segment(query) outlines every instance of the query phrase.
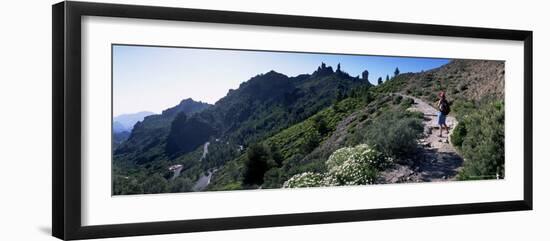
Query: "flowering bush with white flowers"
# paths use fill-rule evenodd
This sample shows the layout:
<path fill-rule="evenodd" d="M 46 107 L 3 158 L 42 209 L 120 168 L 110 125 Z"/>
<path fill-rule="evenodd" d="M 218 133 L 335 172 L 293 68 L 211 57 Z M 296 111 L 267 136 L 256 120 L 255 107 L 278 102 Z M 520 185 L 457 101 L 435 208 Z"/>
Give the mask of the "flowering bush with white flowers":
<path fill-rule="evenodd" d="M 381 152 L 365 144 L 361 144 L 361 145 L 356 146 L 353 153 L 352 154 L 351 158 L 356 158 L 361 159 L 362 162 L 365 162 L 372 166 L 376 169 L 381 170 L 386 168 L 389 163 L 393 162 L 393 158 L 388 157 Z"/>
<path fill-rule="evenodd" d="M 305 173 L 297 174 L 293 176 L 283 184 L 283 188 L 289 188 L 308 187 L 316 187 L 323 186 L 323 182 L 324 176 L 321 174 L 319 174 L 311 172 L 303 172 Z"/>
<path fill-rule="evenodd" d="M 354 148 L 349 147 L 345 147 L 340 149 L 339 149 L 332 153 L 325 163 L 326 166 L 328 170 L 341 165 L 351 156 L 354 150 Z"/>
<path fill-rule="evenodd" d="M 379 172 L 388 163 L 392 160 L 387 158 L 380 152 L 364 144 L 353 147 L 347 147 L 339 149 L 332 154 L 325 163 L 329 172 L 323 174 L 319 174 L 308 172 L 295 175 L 285 182 L 284 187 L 310 187 L 329 186 L 352 185 L 358 185 L 373 184 Z"/>
<path fill-rule="evenodd" d="M 374 183 L 378 173 L 378 167 L 381 167 L 387 160 L 383 155 L 383 154 L 373 149 L 366 145 L 362 144 L 345 151 L 346 155 L 339 153 L 335 156 L 331 155 L 327 161 L 327 167 L 332 166 L 329 170 L 325 181 L 326 185 L 334 186 L 335 185 L 359 185 L 372 184 Z M 340 162 L 339 166 L 332 164 Z"/>

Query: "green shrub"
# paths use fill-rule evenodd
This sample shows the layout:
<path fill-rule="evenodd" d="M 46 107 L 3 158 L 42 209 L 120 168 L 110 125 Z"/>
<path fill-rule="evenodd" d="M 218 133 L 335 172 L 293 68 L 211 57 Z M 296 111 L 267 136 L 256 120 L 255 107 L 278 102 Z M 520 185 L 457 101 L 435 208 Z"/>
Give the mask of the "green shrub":
<path fill-rule="evenodd" d="M 403 99 L 405 100 L 401 102 L 401 104 L 404 108 L 408 108 L 412 106 L 414 103 L 414 99 L 410 98 L 406 97 L 408 98 Z"/>
<path fill-rule="evenodd" d="M 451 107 L 451 111 L 457 118 L 459 122 L 461 122 L 464 116 L 465 118 L 469 113 L 474 112 L 478 110 L 478 107 L 473 101 L 461 99 L 458 99 L 453 101 Z"/>
<path fill-rule="evenodd" d="M 113 195 L 117 195 L 136 194 L 142 194 L 143 192 L 143 188 L 140 184 L 137 179 L 129 177 L 119 176 L 118 175 L 114 177 L 113 184 Z"/>
<path fill-rule="evenodd" d="M 452 135 L 453 142 L 460 150 L 465 160 L 464 166 L 458 177 L 463 180 L 472 179 L 494 179 L 497 175 L 502 178 L 504 177 L 504 104 L 500 101 L 483 105 L 478 111 L 471 113 L 463 118 L 460 129 Z"/>
<path fill-rule="evenodd" d="M 395 112 L 388 112 L 383 114 L 374 120 L 371 125 L 367 126 L 365 141 L 370 145 L 387 155 L 397 159 L 400 159 L 408 157 L 416 152 L 418 147 L 417 140 L 422 136 L 423 130 L 422 122 L 418 118 L 412 117 L 408 114 Z"/>
<path fill-rule="evenodd" d="M 303 154 L 305 154 L 309 153 L 315 149 L 320 143 L 322 138 L 320 134 L 315 130 L 312 131 L 304 133 L 304 139 L 302 143 L 301 144 L 301 150 Z"/>
<path fill-rule="evenodd" d="M 435 101 L 439 98 L 438 97 L 435 93 L 431 92 L 428 92 L 427 96 L 428 100 L 432 100 Z"/>
<path fill-rule="evenodd" d="M 409 114 L 410 117 L 415 118 L 421 120 L 423 120 L 424 116 L 424 113 L 417 111 L 410 111 Z"/>
<path fill-rule="evenodd" d="M 404 98 L 400 95 L 395 95 L 392 100 L 392 103 L 396 105 L 401 103 L 401 102 L 403 99 Z"/>
<path fill-rule="evenodd" d="M 247 153 L 247 159 L 245 165 L 244 177 L 243 182 L 244 184 L 253 185 L 255 184 L 260 185 L 263 183 L 263 178 L 265 173 L 268 169 L 269 154 L 265 146 L 261 144 L 253 144 L 248 148 Z"/>
<path fill-rule="evenodd" d="M 218 190 L 239 190 L 243 189 L 243 188 L 240 182 L 232 182 L 228 184 L 227 184 L 220 189 Z"/>
<path fill-rule="evenodd" d="M 163 193 L 168 191 L 169 189 L 168 183 L 166 179 L 164 178 L 159 174 L 155 174 L 147 178 L 143 184 L 143 190 L 145 194 L 159 193 Z"/>
<path fill-rule="evenodd" d="M 170 192 L 176 193 L 179 192 L 187 192 L 192 191 L 192 188 L 194 184 L 193 181 L 188 178 L 180 177 L 175 179 L 174 179 L 170 185 L 169 190 L 170 188 Z"/>
<path fill-rule="evenodd" d="M 467 133 L 465 122 L 459 122 L 457 126 L 455 127 L 451 136 L 451 141 L 454 146 L 461 147 L 465 137 Z"/>
<path fill-rule="evenodd" d="M 264 175 L 264 183 L 262 184 L 262 188 L 280 188 L 282 183 L 286 180 L 285 177 L 284 173 L 281 168 L 271 168 L 271 169 L 267 171 Z"/>

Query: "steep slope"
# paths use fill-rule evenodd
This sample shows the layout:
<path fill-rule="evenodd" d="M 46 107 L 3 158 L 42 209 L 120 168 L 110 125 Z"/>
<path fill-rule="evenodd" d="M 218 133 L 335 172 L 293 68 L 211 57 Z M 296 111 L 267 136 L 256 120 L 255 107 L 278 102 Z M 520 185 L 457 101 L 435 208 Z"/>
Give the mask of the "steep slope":
<path fill-rule="evenodd" d="M 398 76 L 380 86 L 380 91 L 390 93 L 395 93 L 399 92 L 411 95 L 431 102 L 436 100 L 438 92 L 444 90 L 450 99 L 462 99 L 476 102 L 483 101 L 487 99 L 502 99 L 504 96 L 504 61 L 472 60 L 452 60 L 451 62 L 438 68 L 418 73 L 406 73 Z"/>
<path fill-rule="evenodd" d="M 197 102 L 191 99 L 184 99 L 176 106 L 168 109 L 157 115 L 152 115 L 145 117 L 143 121 L 137 122 L 134 126 L 128 139 L 125 141 L 114 150 L 114 161 L 118 162 L 123 161 L 139 163 L 145 163 L 161 155 L 163 151 L 163 148 L 157 145 L 166 140 L 166 138 L 170 131 L 170 127 L 172 122 L 179 113 L 184 113 L 187 115 L 192 115 L 210 107 L 211 105 L 201 102 Z"/>
<path fill-rule="evenodd" d="M 295 124 L 257 143 L 265 148 L 270 158 L 269 171 L 265 174 L 263 186 L 265 188 L 281 187 L 283 181 L 291 175 L 301 171 L 318 169 L 318 163 L 308 163 L 300 161 L 303 156 L 308 153 L 327 138 L 334 130 L 339 122 L 344 118 L 362 105 L 361 99 L 353 98 L 346 98 L 322 110 L 301 122 Z M 242 181 L 245 168 L 244 166 L 247 158 L 247 153 L 242 153 L 241 155 L 232 160 L 225 163 L 214 176 L 209 190 L 225 190 L 233 188 L 243 188 Z"/>
<path fill-rule="evenodd" d="M 241 84 L 237 90 L 230 90 L 227 96 L 219 100 L 211 110 L 201 113 L 201 117 L 214 123 L 223 138 L 245 145 L 250 142 L 258 140 L 277 132 L 294 123 L 301 121 L 333 103 L 337 99 L 349 93 L 353 89 L 359 86 L 370 85 L 368 81 L 350 76 L 339 69 L 335 70 L 322 64 L 312 75 L 305 74 L 294 77 L 288 77 L 274 71 L 256 76 Z"/>

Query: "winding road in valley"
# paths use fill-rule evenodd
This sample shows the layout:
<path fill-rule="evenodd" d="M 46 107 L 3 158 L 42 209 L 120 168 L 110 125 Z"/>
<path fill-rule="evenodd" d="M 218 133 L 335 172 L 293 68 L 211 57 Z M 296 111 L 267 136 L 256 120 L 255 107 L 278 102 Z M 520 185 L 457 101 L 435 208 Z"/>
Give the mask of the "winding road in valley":
<path fill-rule="evenodd" d="M 439 137 L 439 127 L 437 124 L 437 117 L 438 111 L 433 106 L 418 98 L 401 94 L 397 94 L 414 100 L 413 106 L 408 110 L 421 112 L 425 115 L 423 121 L 424 127 L 424 137 L 418 141 L 422 147 L 422 151 L 418 154 L 416 159 L 410 161 L 404 164 L 397 164 L 381 173 L 380 179 L 377 182 L 384 183 L 417 182 L 429 182 L 454 180 L 463 163 L 463 159 L 452 145 L 450 140 L 450 136 L 458 123 L 455 117 L 448 115 L 446 118 L 446 122 L 449 127 L 449 135 L 444 130 L 442 137 Z"/>
<path fill-rule="evenodd" d="M 193 187 L 193 191 L 201 191 L 205 189 L 210 183 L 212 176 L 217 170 L 218 169 L 208 170 L 207 174 L 201 174 L 201 176 L 197 181 Z"/>
<path fill-rule="evenodd" d="M 194 186 L 192 187 L 193 191 L 201 191 L 205 189 L 210 183 L 211 179 L 213 175 L 217 170 L 215 167 L 214 169 L 206 171 L 208 172 L 206 173 L 202 173 L 198 180 L 196 181 Z M 208 148 L 210 144 L 209 142 L 205 142 L 203 150 L 203 153 L 200 159 L 200 162 L 202 162 L 208 153 Z"/>
<path fill-rule="evenodd" d="M 196 182 L 192 189 L 195 191 L 200 191 L 204 189 L 209 184 L 213 174 L 217 171 L 217 169 L 213 169 L 208 171 L 206 175 L 204 172 Z M 203 146 L 203 152 L 201 157 L 198 162 L 202 162 L 208 153 L 209 151 L 208 146 L 209 148 L 210 142 L 206 142 Z M 180 167 L 174 170 L 174 174 L 171 179 L 172 181 L 180 175 L 183 168 L 183 166 Z"/>
<path fill-rule="evenodd" d="M 210 144 L 210 142 L 207 142 L 204 144 L 202 156 L 201 157 L 200 162 L 202 162 L 202 161 L 206 156 L 208 153 L 208 148 Z"/>
<path fill-rule="evenodd" d="M 182 170 L 183 170 L 183 166 L 181 166 L 179 167 L 173 171 L 174 173 L 172 177 L 171 176 L 170 180 L 174 180 L 176 178 L 180 175 Z"/>

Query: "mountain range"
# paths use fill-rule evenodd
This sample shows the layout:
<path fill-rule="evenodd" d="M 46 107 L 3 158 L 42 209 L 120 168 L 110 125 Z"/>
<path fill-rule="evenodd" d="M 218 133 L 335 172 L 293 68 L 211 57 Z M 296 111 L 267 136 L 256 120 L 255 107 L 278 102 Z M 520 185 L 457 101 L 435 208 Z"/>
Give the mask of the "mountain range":
<path fill-rule="evenodd" d="M 318 69 L 311 74 L 305 74 L 294 77 L 289 77 L 283 74 L 272 71 L 258 75 L 244 82 L 235 90 L 229 90 L 227 95 L 219 100 L 213 105 L 195 102 L 190 99 L 183 100 L 179 105 L 164 111 L 159 115 L 151 115 L 136 124 L 129 138 L 115 150 L 115 161 L 119 159 L 141 164 L 160 159 L 173 158 L 195 149 L 200 145 L 212 138 L 224 139 L 233 143 L 244 145 L 277 132 L 294 123 L 301 121 L 322 109 L 332 104 L 358 86 L 371 86 L 368 80 L 350 76 L 339 68 L 335 70 L 323 63 Z"/>
<path fill-rule="evenodd" d="M 263 187 L 280 187 L 289 176 L 304 171 L 318 171 L 322 169 L 321 164 L 333 150 L 357 141 L 356 126 L 363 126 L 375 120 L 385 112 L 399 112 L 404 105 L 389 97 L 393 93 L 402 93 L 434 102 L 439 91 L 446 90 L 451 100 L 479 102 L 488 99 L 498 99 L 503 97 L 504 63 L 500 61 L 455 60 L 438 68 L 417 73 L 402 73 L 376 86 L 371 85 L 367 75 L 354 77 L 343 71 L 339 65 L 335 69 L 322 63 L 314 72 L 291 77 L 272 71 L 252 77 L 212 105 L 188 99 L 158 115 L 150 115 L 135 123 L 127 139 L 116 145 L 113 153 L 114 194 L 173 192 L 190 191 L 193 183 L 209 174 L 207 190 L 225 190 L 257 187 L 263 183 Z M 270 161 L 260 168 L 265 175 L 260 182 L 247 184 L 245 176 L 250 167 L 245 167 L 252 157 L 246 151 L 259 145 L 265 146 L 268 150 L 258 152 Z M 176 179 L 168 168 L 179 163 L 183 168 Z"/>
<path fill-rule="evenodd" d="M 130 132 L 136 123 L 143 120 L 146 116 L 149 116 L 155 114 L 152 112 L 146 111 L 142 111 L 142 112 L 127 114 L 122 114 L 114 117 L 113 120 L 113 132 L 116 133 L 127 131 Z"/>

